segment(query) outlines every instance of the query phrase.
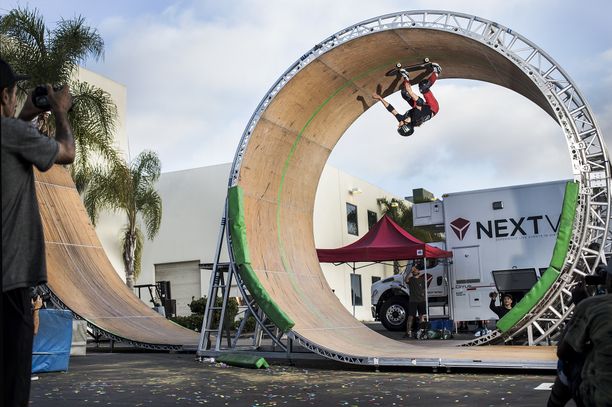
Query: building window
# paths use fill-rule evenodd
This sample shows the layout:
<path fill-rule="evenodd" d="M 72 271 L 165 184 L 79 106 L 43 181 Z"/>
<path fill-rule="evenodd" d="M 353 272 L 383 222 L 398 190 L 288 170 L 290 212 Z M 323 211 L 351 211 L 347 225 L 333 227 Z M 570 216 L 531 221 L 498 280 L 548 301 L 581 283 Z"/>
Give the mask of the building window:
<path fill-rule="evenodd" d="M 347 229 L 348 233 L 357 236 L 359 235 L 358 228 L 357 206 L 353 205 L 354 204 L 346 203 L 347 211 Z"/>
<path fill-rule="evenodd" d="M 363 304 L 362 298 L 361 279 L 361 275 L 357 274 L 351 274 L 351 288 L 352 306 L 362 306 Z"/>
<path fill-rule="evenodd" d="M 371 279 L 372 281 L 371 282 L 372 284 L 376 283 L 376 282 L 381 280 L 381 277 L 377 276 L 372 276 Z"/>
<path fill-rule="evenodd" d="M 373 211 L 368 210 L 367 212 L 368 218 L 368 228 L 369 230 L 376 224 L 378 220 L 377 217 L 377 213 Z"/>

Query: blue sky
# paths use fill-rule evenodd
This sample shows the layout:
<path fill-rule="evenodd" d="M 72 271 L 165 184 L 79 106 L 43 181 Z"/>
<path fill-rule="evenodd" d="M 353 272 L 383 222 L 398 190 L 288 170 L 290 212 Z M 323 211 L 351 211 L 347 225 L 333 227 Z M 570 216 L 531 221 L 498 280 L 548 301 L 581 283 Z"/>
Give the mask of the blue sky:
<path fill-rule="evenodd" d="M 146 147 L 160 153 L 165 172 L 226 162 L 233 160 L 238 141 L 254 109 L 270 87 L 287 68 L 315 44 L 341 29 L 370 18 L 402 10 L 443 9 L 472 14 L 495 21 L 520 33 L 542 48 L 565 69 L 589 102 L 610 145 L 612 136 L 612 1 L 547 0 L 465 1 L 439 0 L 433 5 L 431 1 L 305 0 L 168 1 L 2 0 L 0 14 L 18 5 L 39 8 L 50 28 L 61 17 L 84 16 L 89 25 L 98 29 L 106 44 L 104 61 L 86 63 L 86 67 L 127 86 L 128 94 L 127 129 L 133 156 Z M 384 109 L 375 107 L 362 116 L 347 132 L 330 157 L 330 164 L 399 195 L 409 195 L 413 188 L 425 187 L 438 195 L 447 192 L 568 178 L 571 174 L 567 150 L 562 133 L 553 120 L 521 96 L 493 85 L 459 80 L 441 80 L 436 85 L 436 94 L 441 105 L 441 113 L 409 139 L 400 138 L 395 132 L 393 121 Z M 373 144 L 379 154 L 372 159 Z"/>

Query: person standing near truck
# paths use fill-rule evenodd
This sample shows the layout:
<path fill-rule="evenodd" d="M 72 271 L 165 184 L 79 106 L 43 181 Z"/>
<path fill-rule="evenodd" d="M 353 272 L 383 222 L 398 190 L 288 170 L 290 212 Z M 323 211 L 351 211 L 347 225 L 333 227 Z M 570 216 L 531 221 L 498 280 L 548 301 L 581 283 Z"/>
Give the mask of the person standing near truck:
<path fill-rule="evenodd" d="M 416 334 L 417 339 L 424 328 L 426 309 L 426 300 L 425 296 L 426 284 L 426 274 L 421 272 L 423 269 L 423 263 L 419 262 L 415 262 L 413 266 L 410 274 L 406 277 L 405 282 L 408 286 L 410 295 L 409 298 L 408 315 L 405 338 L 414 338 L 412 327 L 413 321 L 418 314 L 420 322 L 419 329 Z"/>

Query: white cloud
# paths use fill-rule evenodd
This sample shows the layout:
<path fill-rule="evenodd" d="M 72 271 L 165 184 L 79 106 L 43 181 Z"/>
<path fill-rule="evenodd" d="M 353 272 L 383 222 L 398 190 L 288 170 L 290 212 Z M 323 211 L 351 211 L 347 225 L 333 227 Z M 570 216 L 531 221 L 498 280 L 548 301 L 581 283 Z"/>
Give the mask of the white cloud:
<path fill-rule="evenodd" d="M 310 0 L 289 2 L 278 0 L 237 0 L 233 2 L 195 1 L 184 0 L 157 3 L 137 11 L 138 3 L 130 3 L 128 11 L 124 2 L 110 0 L 89 17 L 81 2 L 64 0 L 55 2 L 53 8 L 68 10 L 76 3 L 78 12 L 95 21 L 107 44 L 105 61 L 90 68 L 128 86 L 128 134 L 133 156 L 146 147 L 160 152 L 165 171 L 232 161 L 241 134 L 256 106 L 276 79 L 296 60 L 317 43 L 343 28 L 375 16 L 402 10 L 432 8 L 431 1 Z M 451 191 L 570 177 L 569 161 L 561 132 L 551 118 L 520 96 L 495 86 L 466 82 L 439 81 L 435 88 L 442 108 L 439 116 L 419 129 L 412 138 L 404 139 L 395 133 L 393 120 L 385 110 L 376 106 L 365 114 L 347 133 L 333 152 L 331 164 L 399 194 L 409 194 L 412 188 L 425 186 L 438 194 Z M 519 32 L 541 46 L 572 75 L 591 103 L 604 133 L 609 134 L 612 127 L 612 98 L 609 91 L 612 74 L 609 62 L 610 25 L 604 23 L 610 7 L 606 0 L 597 0 L 588 8 L 576 0 L 566 2 L 518 0 L 512 2 L 466 0 L 459 5 L 455 0 L 440 0 L 433 8 L 455 10 L 499 22 Z M 573 30 L 577 11 L 583 20 L 593 22 L 588 30 Z M 46 9 L 52 9 L 43 1 L 29 1 Z M 370 158 L 373 145 L 381 157 Z"/>

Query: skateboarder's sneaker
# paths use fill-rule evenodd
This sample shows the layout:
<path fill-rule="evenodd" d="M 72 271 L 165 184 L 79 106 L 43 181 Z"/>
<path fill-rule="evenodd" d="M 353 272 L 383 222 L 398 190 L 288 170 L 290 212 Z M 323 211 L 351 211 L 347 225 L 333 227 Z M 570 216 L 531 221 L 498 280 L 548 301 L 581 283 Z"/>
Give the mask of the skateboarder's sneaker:
<path fill-rule="evenodd" d="M 432 63 L 431 66 L 432 66 L 432 70 L 438 75 L 440 75 L 442 71 L 442 69 L 440 65 L 436 63 Z"/>
<path fill-rule="evenodd" d="M 407 70 L 403 68 L 402 68 L 398 71 L 403 78 L 408 81 L 410 80 L 409 74 Z"/>

